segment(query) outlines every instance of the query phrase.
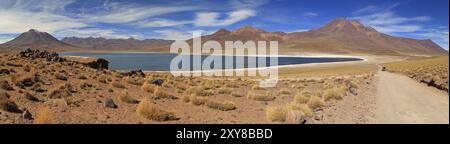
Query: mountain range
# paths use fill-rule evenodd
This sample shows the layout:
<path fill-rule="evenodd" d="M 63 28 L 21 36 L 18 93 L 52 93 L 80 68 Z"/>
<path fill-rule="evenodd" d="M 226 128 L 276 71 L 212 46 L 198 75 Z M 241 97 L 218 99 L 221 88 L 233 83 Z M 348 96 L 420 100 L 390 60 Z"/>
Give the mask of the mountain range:
<path fill-rule="evenodd" d="M 229 31 L 225 29 L 221 29 L 210 35 L 202 36 L 202 42 L 209 40 L 216 40 L 223 44 L 226 41 L 246 41 L 250 40 L 257 41 L 279 41 L 279 49 L 280 53 L 300 54 L 305 53 L 351 54 L 369 54 L 392 55 L 443 55 L 449 53 L 431 40 L 419 40 L 408 38 L 396 37 L 381 33 L 370 27 L 364 25 L 358 21 L 339 18 L 330 22 L 326 26 L 308 31 L 287 33 L 283 32 L 269 32 L 248 26 L 242 27 L 233 31 Z M 28 48 L 45 49 L 56 51 L 93 50 L 126 50 L 168 52 L 172 40 L 153 39 L 139 40 L 133 38 L 125 39 L 116 39 L 94 38 L 90 37 L 86 38 L 70 37 L 63 38 L 61 41 L 57 39 L 45 32 L 40 32 L 36 30 L 31 30 L 10 41 L 0 45 L 0 49 L 7 50 L 12 50 Z M 187 42 L 193 42 L 190 38 Z"/>

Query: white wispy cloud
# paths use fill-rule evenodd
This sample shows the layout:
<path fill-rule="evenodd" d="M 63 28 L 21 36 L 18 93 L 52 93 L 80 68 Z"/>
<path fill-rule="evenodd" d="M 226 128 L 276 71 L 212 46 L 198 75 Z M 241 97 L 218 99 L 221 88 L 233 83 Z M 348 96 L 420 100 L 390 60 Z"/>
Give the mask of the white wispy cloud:
<path fill-rule="evenodd" d="M 159 38 L 171 40 L 185 40 L 190 39 L 193 37 L 193 33 L 195 32 L 199 32 L 203 35 L 208 35 L 213 33 L 215 31 L 197 30 L 181 30 L 169 29 L 166 29 L 162 30 L 156 30 L 155 32 L 159 34 L 160 36 Z"/>
<path fill-rule="evenodd" d="M 351 19 L 356 19 L 360 20 L 366 24 L 371 25 L 378 25 L 376 26 L 385 25 L 389 25 L 402 24 L 410 22 L 425 22 L 431 20 L 431 18 L 427 16 L 425 16 L 409 17 L 411 18 L 399 16 L 394 13 L 395 12 L 387 11 L 389 12 L 384 12 L 376 13 L 368 15 L 354 17 Z"/>
<path fill-rule="evenodd" d="M 412 36 L 416 38 L 425 39 L 431 39 L 442 47 L 448 49 L 449 42 L 448 39 L 448 27 L 429 28 L 429 26 L 426 26 L 426 22 L 427 22 L 433 19 L 428 16 L 417 16 L 409 17 L 401 16 L 394 12 L 393 9 L 401 4 L 397 3 L 384 7 L 379 7 L 371 5 L 353 12 L 352 14 L 357 16 L 349 18 L 359 20 L 365 24 L 370 26 L 381 32 L 393 35 L 402 36 Z"/>
<path fill-rule="evenodd" d="M 0 9 L 0 19 L 3 22 L 0 22 L 0 34 L 14 34 L 23 32 L 29 29 L 37 29 L 49 32 L 53 32 L 64 29 L 79 28 L 87 26 L 87 24 L 77 19 L 62 15 L 56 14 L 63 9 L 74 1 L 69 0 L 64 0 L 56 2 L 52 0 L 44 0 L 40 1 L 36 0 L 30 0 L 26 1 L 18 0 L 7 0 L 0 3 L 0 4 L 4 6 Z"/>
<path fill-rule="evenodd" d="M 10 11 L 0 11 L 0 19 L 5 20 L 0 23 L 0 33 L 7 34 L 12 34 L 24 32 L 30 29 L 37 29 L 48 32 L 52 33 L 56 31 L 67 29 L 75 28 L 79 28 L 87 26 L 88 24 L 82 22 L 76 19 L 70 18 L 65 16 L 59 15 L 43 12 L 35 12 L 19 11 L 14 10 Z"/>
<path fill-rule="evenodd" d="M 269 2 L 269 0 L 230 0 L 230 5 L 235 8 L 238 9 L 242 9 L 255 8 L 263 5 Z"/>
<path fill-rule="evenodd" d="M 239 10 L 230 12 L 226 14 L 226 18 L 222 19 L 220 19 L 221 15 L 220 13 L 214 12 L 200 12 L 196 14 L 196 16 L 194 24 L 197 26 L 225 26 L 230 25 L 250 17 L 256 16 L 256 11 L 247 9 L 243 9 L 245 10 Z"/>
<path fill-rule="evenodd" d="M 58 31 L 54 33 L 56 37 L 69 37 L 73 36 L 78 37 L 99 37 L 117 39 L 121 39 L 125 38 L 136 37 L 135 35 L 129 35 L 121 34 L 113 30 L 107 29 L 103 29 L 92 28 L 88 29 L 68 29 L 60 31 Z"/>
<path fill-rule="evenodd" d="M 136 22 L 134 25 L 141 27 L 167 27 L 178 26 L 193 23 L 193 21 L 191 20 L 180 21 L 164 19 L 149 19 L 151 20 L 147 20 Z"/>
<path fill-rule="evenodd" d="M 303 15 L 305 16 L 312 17 L 320 15 L 318 13 L 314 12 L 308 12 Z"/>
<path fill-rule="evenodd" d="M 292 32 L 302 32 L 309 31 L 309 29 L 299 29 L 291 31 Z"/>
<path fill-rule="evenodd" d="M 440 27 L 436 28 L 426 29 L 421 32 L 416 33 L 412 35 L 428 39 L 432 39 L 433 41 L 437 43 L 442 47 L 447 50 L 449 50 L 449 31 L 448 27 Z"/>
<path fill-rule="evenodd" d="M 97 14 L 92 15 L 88 15 L 82 16 L 92 22 L 111 23 L 127 23 L 145 19 L 166 14 L 181 12 L 190 11 L 194 10 L 199 9 L 198 7 L 194 6 L 145 6 L 127 5 L 123 4 L 123 6 L 119 7 L 116 8 L 115 6 L 109 10 L 104 12 L 101 15 Z"/>

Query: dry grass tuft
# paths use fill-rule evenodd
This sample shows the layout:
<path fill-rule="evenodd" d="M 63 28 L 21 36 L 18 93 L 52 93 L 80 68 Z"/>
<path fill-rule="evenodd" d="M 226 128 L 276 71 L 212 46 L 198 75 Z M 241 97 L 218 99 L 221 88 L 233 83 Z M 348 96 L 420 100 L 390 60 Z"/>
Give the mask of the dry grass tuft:
<path fill-rule="evenodd" d="M 263 88 L 258 85 L 254 85 L 253 87 L 252 85 L 252 90 L 265 90 L 265 88 Z"/>
<path fill-rule="evenodd" d="M 302 92 L 297 94 L 294 98 L 294 102 L 301 104 L 305 104 L 308 103 L 309 100 L 312 94 L 308 91 L 302 91 Z"/>
<path fill-rule="evenodd" d="M 127 88 L 119 81 L 115 81 L 111 83 L 112 86 L 116 88 L 123 88 L 121 89 Z"/>
<path fill-rule="evenodd" d="M 312 110 L 313 108 L 313 110 L 324 106 L 324 102 L 323 101 L 320 97 L 314 96 L 312 96 L 309 100 L 307 104 Z"/>
<path fill-rule="evenodd" d="M 64 83 L 66 84 L 61 84 L 54 88 L 49 90 L 47 94 L 48 97 L 53 99 L 54 98 L 65 98 L 71 96 L 71 93 L 76 91 L 75 90 L 74 87 L 69 83 Z"/>
<path fill-rule="evenodd" d="M 120 102 L 134 104 L 139 103 L 139 101 L 130 96 L 127 90 L 124 90 L 117 98 L 118 101 Z"/>
<path fill-rule="evenodd" d="M 155 92 L 154 90 L 154 95 L 158 98 L 172 99 L 176 99 L 178 97 L 169 94 L 164 91 L 162 87 L 156 87 Z"/>
<path fill-rule="evenodd" d="M 242 97 L 245 95 L 241 94 L 241 92 L 233 92 L 230 94 L 234 97 Z"/>
<path fill-rule="evenodd" d="M 139 104 L 136 110 L 137 114 L 140 116 L 151 120 L 160 121 L 178 120 L 179 118 L 176 117 L 173 113 L 165 111 L 157 107 L 152 101 L 148 99 L 143 99 Z"/>
<path fill-rule="evenodd" d="M 146 83 L 145 81 L 141 87 L 141 90 L 145 92 L 154 93 L 155 89 L 156 86 L 146 81 Z"/>
<path fill-rule="evenodd" d="M 203 86 L 194 86 L 196 87 L 191 87 L 186 90 L 186 93 L 189 94 L 197 96 L 210 96 L 214 94 L 211 90 L 206 90 L 207 88 Z"/>
<path fill-rule="evenodd" d="M 32 74 L 28 74 L 23 76 L 21 75 L 13 75 L 11 78 L 12 82 L 17 86 L 22 87 L 29 87 L 33 85 L 33 84 L 37 82 L 37 78 L 36 75 Z"/>
<path fill-rule="evenodd" d="M 220 88 L 218 91 L 219 94 L 231 94 L 232 92 L 232 90 L 228 88 Z"/>
<path fill-rule="evenodd" d="M 213 109 L 217 109 L 223 111 L 235 110 L 236 108 L 237 107 L 233 103 L 229 101 L 221 102 L 212 100 L 208 100 L 206 103 L 206 106 L 209 108 Z"/>
<path fill-rule="evenodd" d="M 304 116 L 311 117 L 313 116 L 313 112 L 310 107 L 306 104 L 302 104 L 294 102 L 292 102 L 288 104 L 287 107 L 290 110 L 299 110 L 301 111 L 306 115 Z"/>
<path fill-rule="evenodd" d="M 190 96 L 189 97 L 189 101 L 193 104 L 197 106 L 206 104 L 208 101 L 208 99 L 203 97 L 199 97 L 192 95 Z"/>
<path fill-rule="evenodd" d="M 268 119 L 268 120 L 273 121 L 284 122 L 286 119 L 287 113 L 287 109 L 283 107 L 275 107 L 269 106 L 271 107 L 267 107 L 266 114 L 266 115 Z"/>
<path fill-rule="evenodd" d="M 127 77 L 123 77 L 123 80 L 129 84 L 136 85 L 143 85 L 143 80 L 139 78 L 136 78 L 128 76 Z"/>
<path fill-rule="evenodd" d="M 340 100 L 342 99 L 344 94 L 345 94 L 345 89 L 341 88 L 337 88 L 336 87 L 329 89 L 325 90 L 324 94 L 323 97 L 324 95 L 324 100 L 327 101 L 331 99 Z"/>
<path fill-rule="evenodd" d="M 257 101 L 271 101 L 275 99 L 275 95 L 274 97 L 270 92 L 258 90 L 252 90 L 247 93 L 247 98 L 250 99 Z"/>
<path fill-rule="evenodd" d="M 102 75 L 98 77 L 98 81 L 101 83 L 105 83 L 105 85 L 108 81 L 107 80 L 107 76 L 103 75 Z"/>

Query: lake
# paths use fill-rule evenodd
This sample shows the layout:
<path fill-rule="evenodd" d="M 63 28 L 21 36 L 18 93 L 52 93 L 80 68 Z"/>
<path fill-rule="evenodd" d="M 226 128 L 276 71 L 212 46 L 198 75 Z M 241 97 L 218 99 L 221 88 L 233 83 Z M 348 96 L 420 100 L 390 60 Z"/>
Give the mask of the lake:
<path fill-rule="evenodd" d="M 171 60 L 177 56 L 177 54 L 161 53 L 97 53 L 75 52 L 67 52 L 63 53 L 60 53 L 60 56 L 74 56 L 91 57 L 104 58 L 110 62 L 109 69 L 114 70 L 135 70 L 140 69 L 144 71 L 170 71 L 170 66 Z M 317 63 L 338 62 L 353 61 L 358 61 L 363 60 L 358 58 L 341 58 L 319 57 L 283 57 L 278 57 L 278 66 L 286 65 L 302 64 Z M 232 57 L 234 61 L 233 65 L 235 68 L 238 63 L 244 65 L 244 68 L 253 68 L 258 66 L 248 65 L 246 61 L 249 59 L 258 63 L 258 60 L 262 57 L 248 56 L 209 56 L 211 57 L 222 57 L 223 65 L 226 58 L 231 58 Z M 277 65 L 270 65 L 269 57 L 266 60 L 266 66 L 277 66 Z M 237 57 L 245 60 L 236 62 Z M 204 55 L 202 57 L 202 61 L 208 56 Z M 192 60 L 192 56 L 188 55 L 183 56 L 190 56 Z"/>

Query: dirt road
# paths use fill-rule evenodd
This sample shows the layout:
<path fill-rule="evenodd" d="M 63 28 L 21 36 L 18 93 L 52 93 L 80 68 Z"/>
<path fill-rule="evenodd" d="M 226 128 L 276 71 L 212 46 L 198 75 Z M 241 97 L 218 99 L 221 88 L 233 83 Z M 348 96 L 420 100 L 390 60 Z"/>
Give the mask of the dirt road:
<path fill-rule="evenodd" d="M 393 124 L 401 123 L 399 124 L 430 123 L 434 124 L 437 123 L 449 123 L 449 100 L 448 93 L 436 89 L 432 87 L 429 87 L 414 80 L 402 75 L 383 71 L 378 71 L 378 78 L 376 100 L 375 118 L 373 123 L 384 123 Z"/>

